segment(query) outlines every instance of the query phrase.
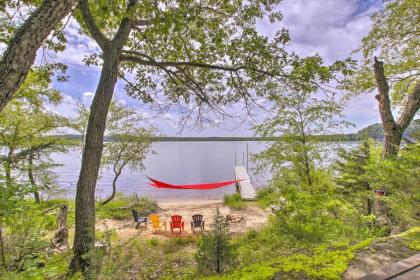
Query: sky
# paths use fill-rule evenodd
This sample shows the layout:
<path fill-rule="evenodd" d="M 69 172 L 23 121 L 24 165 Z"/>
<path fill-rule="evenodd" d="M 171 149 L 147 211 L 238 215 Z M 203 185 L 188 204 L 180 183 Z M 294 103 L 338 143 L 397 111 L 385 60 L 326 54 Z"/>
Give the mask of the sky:
<path fill-rule="evenodd" d="M 291 38 L 288 48 L 303 57 L 318 54 L 322 56 L 327 64 L 332 63 L 337 60 L 344 59 L 351 55 L 352 51 L 358 47 L 362 38 L 368 34 L 371 26 L 370 16 L 381 8 L 383 4 L 382 0 L 283 0 L 279 6 L 283 16 L 283 20 L 275 25 L 264 22 L 259 22 L 257 28 L 260 33 L 270 36 L 283 27 L 289 30 Z M 91 103 L 99 79 L 100 67 L 84 65 L 83 59 L 89 54 L 98 53 L 99 49 L 95 42 L 80 34 L 78 25 L 74 20 L 70 20 L 65 30 L 68 43 L 66 50 L 58 54 L 55 59 L 68 65 L 67 73 L 69 80 L 63 83 L 54 81 L 53 86 L 61 91 L 64 97 L 62 104 L 49 108 L 65 116 L 70 117 L 75 115 L 75 107 L 77 102 Z M 182 131 L 178 122 L 176 113 L 169 112 L 157 118 L 145 109 L 140 102 L 129 97 L 125 94 L 124 83 L 119 80 L 114 92 L 115 98 L 120 102 L 136 109 L 145 117 L 147 124 L 157 127 L 162 135 L 173 136 L 250 136 L 254 135 L 252 128 L 254 122 L 250 120 L 245 121 L 239 126 L 238 121 L 233 119 L 220 122 L 220 127 L 208 127 L 200 129 L 184 128 Z M 353 128 L 348 128 L 336 132 L 354 132 L 368 125 L 380 121 L 377 103 L 372 92 L 351 101 L 344 111 L 345 119 L 355 125 Z M 229 110 L 240 112 L 243 108 L 243 104 L 232 104 Z M 263 113 L 256 119 L 263 120 Z"/>

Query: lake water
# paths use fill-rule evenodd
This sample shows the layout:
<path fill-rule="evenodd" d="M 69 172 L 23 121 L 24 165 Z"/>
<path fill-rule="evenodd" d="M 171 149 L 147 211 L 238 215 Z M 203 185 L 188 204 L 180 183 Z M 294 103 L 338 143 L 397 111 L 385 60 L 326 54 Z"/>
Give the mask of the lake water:
<path fill-rule="evenodd" d="M 210 190 L 182 190 L 158 189 L 148 185 L 150 181 L 143 175 L 172 184 L 192 184 L 234 180 L 235 152 L 237 165 L 247 165 L 246 155 L 248 146 L 249 157 L 248 166 L 251 174 L 255 164 L 251 161 L 251 155 L 264 150 L 265 144 L 252 141 L 248 142 L 233 141 L 227 142 L 210 141 L 208 142 L 156 142 L 151 146 L 154 153 L 150 152 L 144 162 L 145 169 L 141 171 L 133 171 L 128 168 L 124 169 L 117 182 L 117 190 L 126 194 L 136 193 L 140 196 L 146 196 L 154 198 L 199 198 L 218 199 L 227 193 L 232 193 L 236 190 L 234 185 Z M 58 176 L 57 182 L 59 186 L 65 189 L 68 196 L 74 196 L 81 163 L 81 153 L 79 148 L 72 148 L 66 153 L 53 154 L 52 159 L 63 165 L 54 169 Z M 97 196 L 103 197 L 109 194 L 112 190 L 113 171 L 108 168 L 102 168 L 97 187 Z M 262 184 L 265 179 L 262 175 L 254 177 L 256 184 Z"/>
<path fill-rule="evenodd" d="M 127 194 L 132 194 L 136 193 L 140 196 L 145 196 L 157 199 L 181 199 L 186 197 L 191 198 L 216 199 L 223 198 L 224 194 L 235 192 L 235 185 L 209 190 L 182 190 L 158 189 L 149 185 L 149 180 L 143 175 L 172 184 L 194 184 L 234 180 L 235 154 L 236 156 L 236 165 L 248 166 L 249 172 L 257 188 L 263 186 L 270 176 L 266 174 L 254 174 L 253 170 L 255 165 L 251 160 L 251 155 L 264 150 L 266 144 L 254 141 L 245 142 L 239 141 L 211 141 L 207 142 L 154 142 L 151 149 L 156 153 L 149 152 L 144 162 L 145 169 L 141 171 L 132 171 L 128 168 L 124 169 L 117 183 L 117 191 Z M 56 162 L 63 165 L 55 169 L 58 176 L 57 182 L 59 186 L 66 190 L 66 195 L 70 197 L 74 196 L 81 163 L 81 151 L 77 148 L 72 148 L 66 153 L 53 154 L 53 158 Z M 110 168 L 103 168 L 97 186 L 97 196 L 102 197 L 107 196 L 112 190 L 112 181 L 114 174 Z M 349 147 L 358 144 L 352 143 L 343 144 Z M 249 157 L 248 163 L 246 155 L 248 150 Z"/>

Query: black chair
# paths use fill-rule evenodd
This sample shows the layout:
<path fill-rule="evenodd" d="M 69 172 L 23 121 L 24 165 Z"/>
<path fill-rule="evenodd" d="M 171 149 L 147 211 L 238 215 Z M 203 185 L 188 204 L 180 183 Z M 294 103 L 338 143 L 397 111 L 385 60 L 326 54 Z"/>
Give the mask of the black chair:
<path fill-rule="evenodd" d="M 204 229 L 204 227 L 205 227 L 203 219 L 203 215 L 199 214 L 196 214 L 192 216 L 193 221 L 191 221 L 191 229 L 195 234 L 195 228 L 199 227 L 203 233 Z"/>
<path fill-rule="evenodd" d="M 143 222 L 145 226 L 146 229 L 147 227 L 147 217 L 140 217 L 138 211 L 134 210 L 136 209 L 131 209 L 132 211 L 133 218 L 134 220 L 132 225 L 134 225 L 134 223 L 137 223 L 136 228 L 138 228 Z"/>

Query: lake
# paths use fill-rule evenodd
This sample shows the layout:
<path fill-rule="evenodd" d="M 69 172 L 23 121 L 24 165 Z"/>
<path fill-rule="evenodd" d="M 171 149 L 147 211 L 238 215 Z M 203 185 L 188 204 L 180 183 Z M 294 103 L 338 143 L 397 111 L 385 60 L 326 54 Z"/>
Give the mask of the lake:
<path fill-rule="evenodd" d="M 252 141 L 213 141 L 203 142 L 154 142 L 151 150 L 144 161 L 145 169 L 141 171 L 133 171 L 128 168 L 124 169 L 117 183 L 117 191 L 127 194 L 132 194 L 136 193 L 140 196 L 145 196 L 157 199 L 181 199 L 186 198 L 218 199 L 223 198 L 224 194 L 235 192 L 235 185 L 210 190 L 184 190 L 158 189 L 149 185 L 149 180 L 143 175 L 172 184 L 195 184 L 234 180 L 234 165 L 248 165 L 249 172 L 257 188 L 263 186 L 270 176 L 266 174 L 254 174 L 253 170 L 255 166 L 251 159 L 251 155 L 263 151 L 267 143 Z M 58 176 L 57 182 L 59 186 L 66 190 L 66 196 L 70 197 L 74 196 L 81 163 L 81 153 L 79 148 L 71 147 L 67 153 L 58 153 L 51 156 L 56 162 L 63 165 L 54 169 Z M 112 190 L 112 181 L 114 174 L 110 168 L 102 168 L 97 185 L 97 196 L 104 197 L 110 194 Z M 357 142 L 341 144 L 349 147 L 357 144 Z M 249 158 L 247 163 L 247 149 Z"/>

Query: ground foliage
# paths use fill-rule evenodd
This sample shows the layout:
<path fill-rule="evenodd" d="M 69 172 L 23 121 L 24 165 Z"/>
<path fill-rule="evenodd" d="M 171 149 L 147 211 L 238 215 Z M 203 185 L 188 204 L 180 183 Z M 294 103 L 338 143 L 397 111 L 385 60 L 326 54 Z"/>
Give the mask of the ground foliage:
<path fill-rule="evenodd" d="M 210 231 L 204 233 L 199 240 L 197 252 L 195 254 L 195 259 L 196 259 L 199 272 L 205 275 L 217 273 L 219 274 L 231 270 L 235 263 L 236 259 L 236 252 L 235 248 L 230 241 L 231 237 L 229 231 L 229 225 L 225 217 L 221 215 L 218 207 L 217 212 L 213 218 L 213 222 L 210 226 Z"/>
<path fill-rule="evenodd" d="M 224 195 L 224 204 L 234 209 L 239 210 L 246 208 L 247 206 L 246 202 L 242 200 L 241 195 L 238 193 L 234 193 L 232 194 L 228 194 Z"/>

